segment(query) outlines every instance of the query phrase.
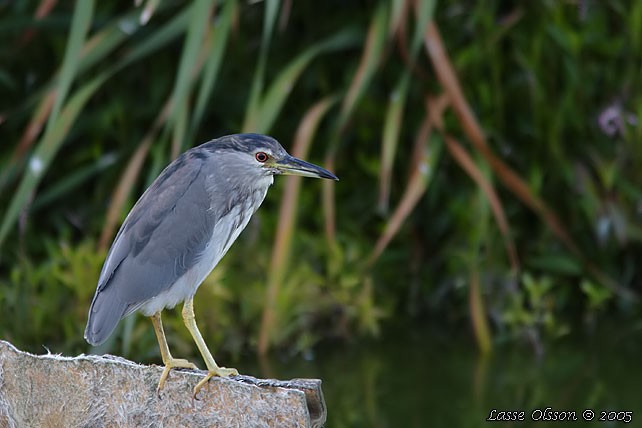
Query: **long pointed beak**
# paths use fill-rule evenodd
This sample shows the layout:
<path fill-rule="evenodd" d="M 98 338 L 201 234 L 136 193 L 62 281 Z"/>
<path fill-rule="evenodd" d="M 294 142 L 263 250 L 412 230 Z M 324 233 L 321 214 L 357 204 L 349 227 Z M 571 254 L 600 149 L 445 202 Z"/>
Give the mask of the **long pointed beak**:
<path fill-rule="evenodd" d="M 338 181 L 339 179 L 332 173 L 321 167 L 289 155 L 284 158 L 275 162 L 273 167 L 278 170 L 280 174 L 287 175 L 295 175 L 308 177 L 329 179 Z"/>

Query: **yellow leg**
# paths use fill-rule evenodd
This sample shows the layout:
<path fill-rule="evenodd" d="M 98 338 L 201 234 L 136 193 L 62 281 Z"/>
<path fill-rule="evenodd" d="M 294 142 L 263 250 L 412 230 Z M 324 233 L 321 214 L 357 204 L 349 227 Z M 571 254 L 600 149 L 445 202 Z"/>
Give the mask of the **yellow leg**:
<path fill-rule="evenodd" d="M 161 317 L 161 313 L 160 311 L 150 317 L 152 321 L 159 345 L 163 363 L 164 363 L 165 367 L 160 379 L 157 389 L 157 395 L 162 390 L 169 373 L 172 368 L 184 368 L 197 369 L 197 366 L 185 359 L 176 359 L 172 357 L 167 343 L 162 324 Z"/>
<path fill-rule="evenodd" d="M 194 398 L 200 390 L 209 380 L 213 376 L 218 376 L 225 377 L 238 375 L 238 370 L 231 368 L 219 367 L 212 356 L 196 324 L 193 306 L 193 299 L 190 298 L 185 301 L 182 312 L 183 319 L 186 326 L 193 338 L 202 355 L 208 369 L 208 373 L 205 378 L 198 383 L 194 389 Z"/>

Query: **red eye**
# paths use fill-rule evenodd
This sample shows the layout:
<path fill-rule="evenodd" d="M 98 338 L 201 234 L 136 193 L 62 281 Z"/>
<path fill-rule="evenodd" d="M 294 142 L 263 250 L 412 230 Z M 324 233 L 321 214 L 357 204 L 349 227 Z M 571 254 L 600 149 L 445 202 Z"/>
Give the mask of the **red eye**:
<path fill-rule="evenodd" d="M 267 161 L 269 157 L 265 152 L 259 152 L 255 154 L 255 157 L 257 161 L 263 163 Z"/>

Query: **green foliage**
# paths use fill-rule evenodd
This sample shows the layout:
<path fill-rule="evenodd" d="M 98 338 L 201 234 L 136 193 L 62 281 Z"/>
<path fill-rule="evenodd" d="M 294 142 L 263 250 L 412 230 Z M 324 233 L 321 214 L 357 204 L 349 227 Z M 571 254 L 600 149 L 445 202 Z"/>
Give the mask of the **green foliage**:
<path fill-rule="evenodd" d="M 525 273 L 521 279 L 521 291 L 514 294 L 504 314 L 503 319 L 509 329 L 515 334 L 521 334 L 525 332 L 537 332 L 542 330 L 553 337 L 568 333 L 568 326 L 557 319 L 557 310 L 553 285 L 553 280 L 549 277 L 545 276 L 536 279 L 530 273 Z"/>
<path fill-rule="evenodd" d="M 613 297 L 612 293 L 607 289 L 598 285 L 593 282 L 589 280 L 583 280 L 580 285 L 582 290 L 585 294 L 588 299 L 588 306 L 591 311 L 599 311 L 604 310 L 607 304 Z"/>
<path fill-rule="evenodd" d="M 621 1 L 583 2 L 580 8 L 561 2 L 486 2 L 370 1 L 337 6 L 330 2 L 147 1 L 139 9 L 131 2 L 89 2 L 59 2 L 35 16 L 39 2 L 6 2 L 0 6 L 0 125 L 5 143 L 0 148 L 0 308 L 6 315 L 0 323 L 0 336 L 32 350 L 45 343 L 59 351 L 83 351 L 82 330 L 105 251 L 129 208 L 162 167 L 181 151 L 216 136 L 242 131 L 271 133 L 287 147 L 338 172 L 340 183 L 300 182 L 300 188 L 279 179 L 256 219 L 198 293 L 196 312 L 210 343 L 237 356 L 249 347 L 279 346 L 303 353 L 324 339 L 378 334 L 382 321 L 434 317 L 445 323 L 469 318 L 481 350 L 490 350 L 494 341 L 520 337 L 559 337 L 574 328 L 577 320 L 604 318 L 626 307 L 626 315 L 639 318 L 639 307 L 631 297 L 639 292 L 642 232 L 640 225 L 642 112 L 640 84 L 642 4 Z M 156 355 L 154 335 L 145 319 L 128 318 L 103 349 L 148 359 Z M 180 355 L 194 351 L 176 310 L 165 315 L 170 343 Z"/>
<path fill-rule="evenodd" d="M 54 349 L 64 348 L 72 352 L 80 352 L 87 348 L 82 338 L 84 330 L 83 325 L 86 318 L 87 302 L 91 302 L 93 286 L 99 273 L 106 254 L 95 250 L 95 243 L 90 241 L 77 242 L 73 247 L 66 243 L 55 243 L 45 239 L 46 262 L 35 264 L 27 258 L 20 258 L 5 276 L 0 277 L 0 301 L 3 321 L 0 325 L 0 336 L 21 348 L 36 352 L 43 352 L 42 345 Z"/>

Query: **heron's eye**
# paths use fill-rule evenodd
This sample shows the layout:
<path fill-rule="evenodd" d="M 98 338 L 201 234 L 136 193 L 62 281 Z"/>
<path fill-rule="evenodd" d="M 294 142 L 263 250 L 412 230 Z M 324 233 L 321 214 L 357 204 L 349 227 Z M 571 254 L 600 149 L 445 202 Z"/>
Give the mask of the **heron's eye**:
<path fill-rule="evenodd" d="M 265 152 L 257 152 L 255 155 L 256 160 L 259 162 L 263 163 L 267 161 L 269 157 Z"/>

